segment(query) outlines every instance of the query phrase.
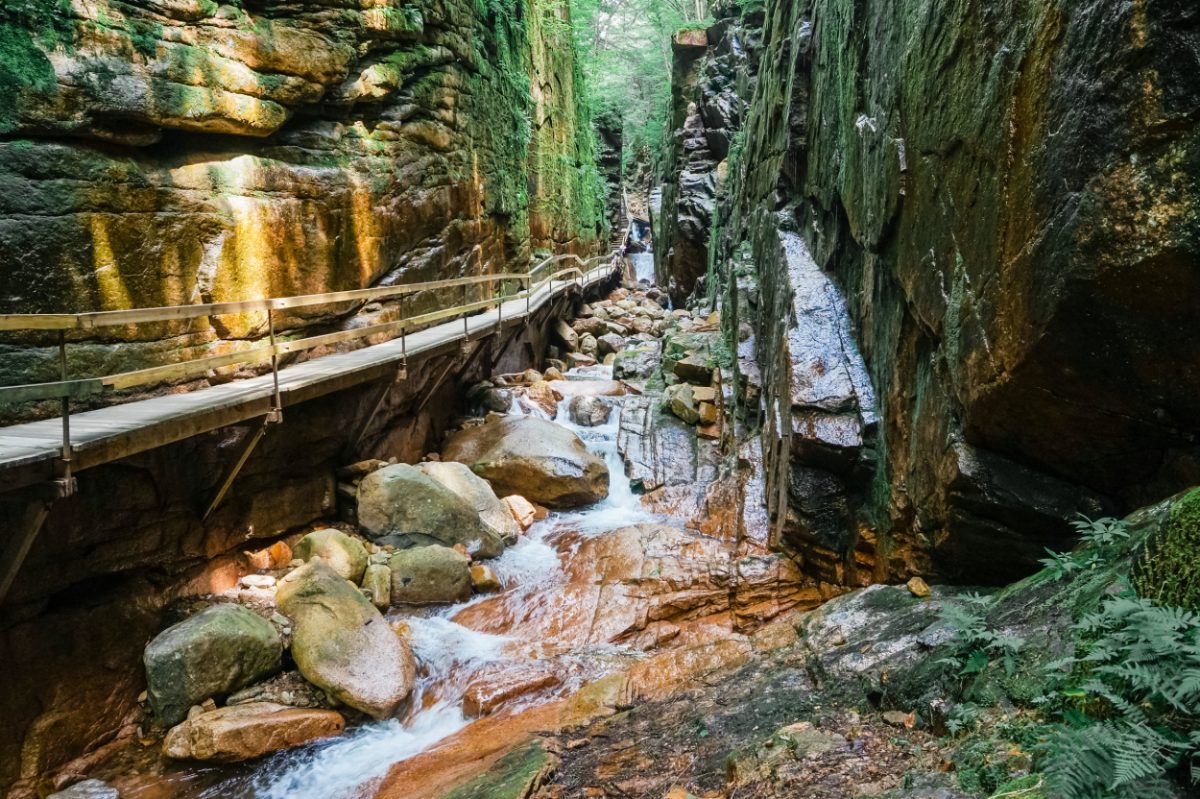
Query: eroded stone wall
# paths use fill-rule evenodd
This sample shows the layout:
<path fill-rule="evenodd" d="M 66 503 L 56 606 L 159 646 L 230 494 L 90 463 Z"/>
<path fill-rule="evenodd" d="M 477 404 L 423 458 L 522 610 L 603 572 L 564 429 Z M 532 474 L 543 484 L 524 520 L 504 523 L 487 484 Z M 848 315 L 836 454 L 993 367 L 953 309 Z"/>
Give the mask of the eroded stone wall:
<path fill-rule="evenodd" d="M 566 5 L 555 0 L 333 0 L 279 5 L 264 2 L 17 0 L 0 13 L 0 312 L 79 312 L 325 292 L 523 268 L 533 247 L 589 251 L 600 238 L 601 212 L 589 181 L 595 173 L 592 131 L 578 100 Z M 161 363 L 164 358 L 219 353 L 263 334 L 263 319 L 238 317 L 106 331 L 103 342 L 72 348 L 71 375 L 80 377 Z M 4 348 L 0 381 L 14 383 L 55 378 L 42 338 L 30 337 Z M 341 323 L 323 310 L 280 320 L 283 330 Z M 572 169 L 550 175 L 549 164 Z"/>
<path fill-rule="evenodd" d="M 884 578 L 925 571 L 969 581 L 1001 581 L 1029 571 L 1045 545 L 1064 547 L 1073 514 L 1122 511 L 1164 496 L 1200 480 L 1200 453 L 1196 447 L 1200 232 L 1200 91 L 1193 77 L 1200 66 L 1200 13 L 1191 2 L 990 3 L 813 0 L 768 3 L 760 68 L 741 151 L 730 165 L 730 188 L 719 207 L 728 328 L 766 399 L 754 405 L 786 419 L 772 428 L 783 443 L 767 442 L 777 496 L 789 496 L 784 537 L 820 564 L 835 556 Z M 839 291 L 854 339 L 875 389 L 879 423 L 869 469 L 835 492 L 822 479 L 805 487 L 797 472 L 824 468 L 806 453 L 822 441 L 794 423 L 814 409 L 792 391 L 798 376 L 823 372 L 830 360 L 803 358 L 791 347 L 785 368 L 768 369 L 787 328 L 804 337 L 814 328 L 780 285 L 792 259 L 780 257 L 791 240 L 799 241 Z M 846 508 L 841 533 L 830 540 L 811 508 Z"/>

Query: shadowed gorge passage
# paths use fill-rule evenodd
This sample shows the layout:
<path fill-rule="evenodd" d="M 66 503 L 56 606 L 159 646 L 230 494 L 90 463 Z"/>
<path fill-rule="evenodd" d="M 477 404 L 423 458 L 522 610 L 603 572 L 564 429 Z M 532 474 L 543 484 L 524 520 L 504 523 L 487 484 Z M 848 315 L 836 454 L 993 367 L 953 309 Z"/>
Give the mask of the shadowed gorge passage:
<path fill-rule="evenodd" d="M 1186 799 L 1200 790 L 1199 432 L 1200 406 L 1200 11 L 1192 0 L 327 0 L 5 0 L 0 11 L 0 664 L 0 796 L 30 799 Z"/>

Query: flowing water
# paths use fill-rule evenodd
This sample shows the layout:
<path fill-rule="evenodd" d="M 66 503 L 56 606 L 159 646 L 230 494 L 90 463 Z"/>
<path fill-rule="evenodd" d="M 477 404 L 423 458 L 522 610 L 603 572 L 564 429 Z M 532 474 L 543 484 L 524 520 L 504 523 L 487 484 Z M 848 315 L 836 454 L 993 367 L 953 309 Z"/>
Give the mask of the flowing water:
<path fill-rule="evenodd" d="M 653 284 L 655 281 L 655 269 L 653 252 L 648 251 L 644 252 L 633 253 L 628 256 L 633 264 L 636 281 Z"/>
<path fill-rule="evenodd" d="M 370 796 L 395 764 L 434 747 L 470 725 L 462 704 L 473 678 L 532 670 L 554 675 L 547 688 L 515 701 L 517 708 L 563 696 L 604 674 L 614 664 L 638 656 L 620 646 L 589 641 L 572 621 L 560 595 L 569 577 L 566 567 L 584 540 L 624 526 L 653 521 L 659 518 L 642 507 L 639 496 L 632 491 L 617 444 L 621 397 L 609 397 L 614 409 L 605 425 L 587 428 L 571 423 L 567 399 L 560 401 L 555 422 L 577 432 L 593 453 L 605 459 L 610 473 L 609 495 L 600 503 L 580 510 L 551 514 L 489 564 L 506 587 L 501 595 L 481 595 L 459 605 L 422 612 L 393 611 L 391 619 L 402 618 L 409 626 L 419 676 L 405 717 L 361 725 L 338 738 L 267 758 L 252 772 L 223 780 L 198 794 L 199 799 L 354 799 Z M 598 366 L 572 370 L 566 377 L 575 380 L 612 380 L 611 367 Z M 512 413 L 542 413 L 514 402 Z"/>

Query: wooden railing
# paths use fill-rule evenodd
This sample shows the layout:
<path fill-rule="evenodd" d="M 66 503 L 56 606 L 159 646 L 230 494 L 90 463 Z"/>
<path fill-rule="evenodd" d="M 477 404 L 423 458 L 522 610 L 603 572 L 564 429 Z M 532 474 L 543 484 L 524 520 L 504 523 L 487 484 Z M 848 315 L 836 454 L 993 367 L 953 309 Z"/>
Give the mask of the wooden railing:
<path fill-rule="evenodd" d="M 549 284 L 552 294 L 555 282 L 589 281 L 593 274 L 604 267 L 612 255 L 598 256 L 585 260 L 574 254 L 549 257 L 526 273 L 507 273 L 475 276 L 429 282 L 279 298 L 72 314 L 0 314 L 0 331 L 58 331 L 60 380 L 0 388 L 0 405 L 52 400 L 76 400 L 127 389 L 198 378 L 217 368 L 258 365 L 269 361 L 276 373 L 280 357 L 317 348 L 383 335 L 400 336 L 403 349 L 405 334 L 443 320 L 463 318 L 465 330 L 467 317 L 494 308 L 501 315 L 503 303 L 525 298 L 528 310 L 530 299 Z M 67 332 L 95 330 L 110 327 L 168 322 L 252 312 L 267 313 L 267 341 L 242 350 L 117 374 L 74 379 L 67 379 Z M 364 303 L 398 298 L 400 318 L 387 322 L 280 342 L 275 327 L 275 312 L 318 306 Z M 491 284 L 496 288 L 505 282 L 520 282 L 524 289 L 515 295 L 491 297 L 409 317 L 405 317 L 405 299 L 411 295 L 431 291 Z M 579 264 L 541 275 L 556 263 L 573 260 Z"/>

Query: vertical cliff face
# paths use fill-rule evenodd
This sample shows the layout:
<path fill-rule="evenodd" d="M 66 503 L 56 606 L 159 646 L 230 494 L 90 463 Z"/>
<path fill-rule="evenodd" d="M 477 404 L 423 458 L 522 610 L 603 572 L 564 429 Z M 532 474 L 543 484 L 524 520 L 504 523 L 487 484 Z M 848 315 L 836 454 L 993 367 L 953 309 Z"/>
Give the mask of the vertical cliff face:
<path fill-rule="evenodd" d="M 733 3 L 718 3 L 712 10 L 721 20 L 707 29 L 689 29 L 678 32 L 672 43 L 671 138 L 665 145 L 661 206 L 653 219 L 655 239 L 663 245 L 656 248 L 656 268 L 658 283 L 667 288 L 676 303 L 683 303 L 709 269 L 709 239 L 715 221 L 718 190 L 725 180 L 733 136 L 741 128 L 753 86 L 757 55 L 761 46 L 757 38 L 761 21 L 756 14 L 743 15 Z"/>
<path fill-rule="evenodd" d="M 0 13 L 0 310 L 42 312 L 100 310 L 311 293 L 494 271 L 524 262 L 532 247 L 587 249 L 600 237 L 592 133 L 579 101 L 566 4 L 550 0 L 417 0 L 345 0 L 281 5 L 257 2 L 221 4 L 208 0 L 121 3 L 68 0 L 17 0 Z M 124 331 L 140 346 L 77 348 L 78 370 L 151 363 L 165 350 L 184 354 L 260 335 L 260 319 Z M 5 358 L 4 381 L 38 379 L 39 360 L 24 351 L 21 358 Z M 283 326 L 300 327 L 327 320 L 296 315 Z"/>
<path fill-rule="evenodd" d="M 1062 543 L 1071 515 L 1125 509 L 1169 494 L 1200 479 L 1196 424 L 1200 258 L 1200 90 L 1192 77 L 1200 66 L 1200 13 L 1192 2 L 990 3 L 813 0 L 768 3 L 754 98 L 718 204 L 718 262 L 727 291 L 725 321 L 738 346 L 751 410 L 763 411 L 775 504 L 784 514 L 783 535 L 821 568 L 836 568 L 850 582 L 927 570 L 968 580 L 1002 580 L 1029 569 L 1045 543 Z M 811 311 L 814 281 L 828 281 L 818 317 Z M 828 377 L 855 374 L 861 361 L 872 386 Z M 850 339 L 826 334 L 850 329 Z"/>

